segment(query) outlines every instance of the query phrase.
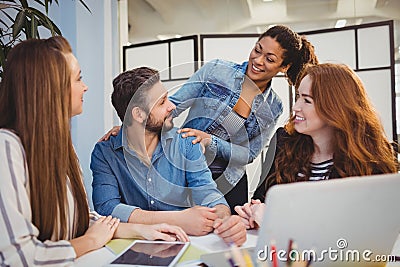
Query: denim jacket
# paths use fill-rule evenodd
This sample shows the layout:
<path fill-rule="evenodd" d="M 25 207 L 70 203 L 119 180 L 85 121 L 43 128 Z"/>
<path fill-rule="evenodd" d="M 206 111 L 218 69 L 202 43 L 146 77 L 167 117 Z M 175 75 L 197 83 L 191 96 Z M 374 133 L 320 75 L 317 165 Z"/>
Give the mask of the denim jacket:
<path fill-rule="evenodd" d="M 195 128 L 210 133 L 220 125 L 222 124 L 225 118 L 236 104 L 240 95 L 248 63 L 238 64 L 222 60 L 214 60 L 207 63 L 195 73 L 191 77 L 170 99 L 177 106 L 173 116 L 177 116 L 190 107 L 189 112 L 183 127 Z M 245 172 L 245 166 L 256 158 L 267 144 L 270 137 L 274 131 L 277 120 L 283 111 L 283 107 L 282 102 L 278 95 L 272 90 L 270 82 L 265 91 L 259 94 L 255 97 L 251 106 L 251 111 L 242 128 L 232 135 L 228 141 L 223 140 L 212 134 L 212 142 L 207 148 L 207 153 L 211 153 L 218 157 L 222 158 L 229 162 L 228 166 L 224 173 L 226 178 L 232 185 L 236 184 Z"/>

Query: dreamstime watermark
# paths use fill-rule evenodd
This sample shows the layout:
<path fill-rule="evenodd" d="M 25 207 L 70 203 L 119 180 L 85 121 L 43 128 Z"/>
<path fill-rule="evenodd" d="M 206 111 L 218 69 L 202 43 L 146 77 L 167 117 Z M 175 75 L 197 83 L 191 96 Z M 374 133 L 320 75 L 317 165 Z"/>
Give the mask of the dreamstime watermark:
<path fill-rule="evenodd" d="M 313 249 L 303 250 L 292 249 L 291 251 L 270 249 L 267 245 L 262 249 L 257 252 L 257 256 L 258 260 L 263 261 L 272 260 L 276 252 L 276 257 L 279 261 L 283 262 L 290 261 L 303 261 L 324 262 L 328 260 L 334 262 L 338 261 L 345 262 L 393 262 L 398 261 L 398 257 L 391 255 L 374 255 L 373 251 L 367 249 L 362 251 L 347 249 L 348 245 L 347 240 L 343 238 L 339 238 L 336 243 L 337 248 L 328 247 L 328 248 L 317 252 L 317 251 Z"/>

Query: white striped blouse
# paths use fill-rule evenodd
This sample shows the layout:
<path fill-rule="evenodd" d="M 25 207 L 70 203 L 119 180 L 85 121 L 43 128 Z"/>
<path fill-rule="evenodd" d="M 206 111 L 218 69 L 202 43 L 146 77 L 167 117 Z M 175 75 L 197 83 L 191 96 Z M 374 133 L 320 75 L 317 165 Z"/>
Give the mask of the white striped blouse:
<path fill-rule="evenodd" d="M 15 134 L 8 130 L 0 129 L 0 208 L 1 212 L 0 227 L 0 266 L 68 266 L 73 265 L 76 255 L 71 243 L 65 240 L 56 241 L 52 240 L 42 242 L 37 239 L 39 232 L 32 222 L 32 218 L 30 202 L 29 178 L 24 149 L 19 138 Z M 73 203 L 70 202 L 70 214 L 73 213 Z M 73 221 L 72 217 L 69 221 Z"/>
<path fill-rule="evenodd" d="M 331 168 L 333 165 L 333 159 L 331 159 L 329 160 L 318 163 L 310 163 L 311 167 L 311 175 L 309 179 L 310 181 L 314 181 L 330 179 L 329 178 Z M 304 177 L 304 174 L 300 173 L 298 173 L 299 178 L 300 177 Z"/>

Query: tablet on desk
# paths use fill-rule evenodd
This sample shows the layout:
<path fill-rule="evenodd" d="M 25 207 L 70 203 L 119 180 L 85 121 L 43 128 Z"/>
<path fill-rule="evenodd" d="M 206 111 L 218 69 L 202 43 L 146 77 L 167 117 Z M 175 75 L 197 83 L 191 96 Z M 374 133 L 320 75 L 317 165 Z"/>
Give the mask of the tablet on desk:
<path fill-rule="evenodd" d="M 163 266 L 167 267 L 170 266 L 174 266 L 187 248 L 190 242 L 174 242 L 158 241 L 154 241 L 136 240 L 130 247 L 124 251 L 109 265 L 114 267 L 119 266 Z"/>

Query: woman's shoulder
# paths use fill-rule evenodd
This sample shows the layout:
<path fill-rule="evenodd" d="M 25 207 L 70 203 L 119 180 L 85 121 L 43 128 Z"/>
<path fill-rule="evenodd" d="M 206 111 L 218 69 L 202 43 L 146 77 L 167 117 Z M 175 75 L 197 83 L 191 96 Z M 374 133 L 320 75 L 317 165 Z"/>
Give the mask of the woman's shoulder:
<path fill-rule="evenodd" d="M 205 62 L 205 65 L 209 64 L 214 65 L 222 65 L 233 66 L 238 65 L 237 63 L 230 61 L 229 61 L 222 59 L 212 59 L 212 60 Z"/>
<path fill-rule="evenodd" d="M 289 141 L 290 141 L 291 135 L 286 131 L 284 127 L 280 127 L 276 130 L 275 135 L 276 140 L 278 148 L 282 148 L 283 144 Z"/>
<path fill-rule="evenodd" d="M 23 147 L 22 143 L 20 139 L 15 132 L 9 129 L 0 128 L 0 171 L 1 173 L 0 177 L 3 184 L 5 181 L 10 182 L 10 178 L 15 177 L 22 180 L 25 186 L 27 184 L 27 180 L 26 175 L 17 175 L 19 171 L 26 172 L 26 160 L 25 151 Z M 14 173 L 14 176 L 9 174 Z"/>
<path fill-rule="evenodd" d="M 284 127 L 279 127 L 276 131 L 276 133 L 275 133 L 278 139 L 279 138 L 288 137 L 290 136 L 288 132 L 286 131 Z"/>
<path fill-rule="evenodd" d="M 3 142 L 7 142 L 12 144 L 16 144 L 20 145 L 21 144 L 21 140 L 20 139 L 16 133 L 10 129 L 2 128 L 0 128 L 0 141 Z"/>
<path fill-rule="evenodd" d="M 241 70 L 243 64 L 239 64 L 231 61 L 229 61 L 222 59 L 214 59 L 205 63 L 203 67 L 208 68 L 218 68 L 218 70 L 222 69 L 226 71 L 225 72 L 229 71 L 234 72 L 238 72 L 236 71 Z"/>

